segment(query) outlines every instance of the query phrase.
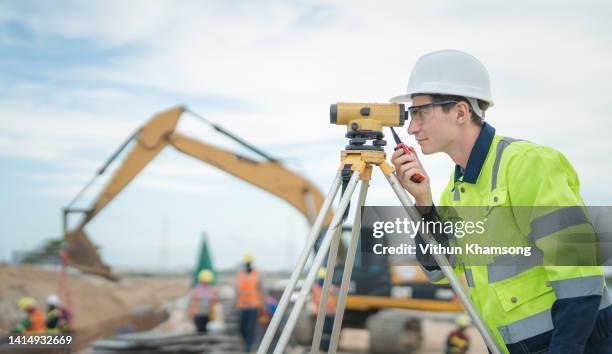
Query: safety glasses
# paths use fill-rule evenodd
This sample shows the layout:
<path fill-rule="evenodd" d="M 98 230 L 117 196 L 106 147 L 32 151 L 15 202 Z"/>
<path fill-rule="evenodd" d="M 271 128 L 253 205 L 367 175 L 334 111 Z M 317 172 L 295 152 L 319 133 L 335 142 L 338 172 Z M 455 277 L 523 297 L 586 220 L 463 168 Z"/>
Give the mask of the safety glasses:
<path fill-rule="evenodd" d="M 433 106 L 442 106 L 450 104 L 455 104 L 459 101 L 450 100 L 446 100 L 448 101 L 433 102 L 421 105 L 408 107 L 407 110 L 409 113 L 410 119 L 417 121 L 420 124 L 426 122 L 431 115 Z"/>

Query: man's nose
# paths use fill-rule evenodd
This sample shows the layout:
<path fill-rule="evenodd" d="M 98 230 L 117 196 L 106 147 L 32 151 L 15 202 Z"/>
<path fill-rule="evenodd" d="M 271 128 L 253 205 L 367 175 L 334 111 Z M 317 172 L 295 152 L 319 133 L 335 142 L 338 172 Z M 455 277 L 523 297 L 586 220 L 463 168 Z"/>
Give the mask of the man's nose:
<path fill-rule="evenodd" d="M 409 122 L 407 132 L 411 135 L 415 135 L 418 131 L 419 129 L 418 124 L 416 124 L 414 119 L 410 119 Z"/>

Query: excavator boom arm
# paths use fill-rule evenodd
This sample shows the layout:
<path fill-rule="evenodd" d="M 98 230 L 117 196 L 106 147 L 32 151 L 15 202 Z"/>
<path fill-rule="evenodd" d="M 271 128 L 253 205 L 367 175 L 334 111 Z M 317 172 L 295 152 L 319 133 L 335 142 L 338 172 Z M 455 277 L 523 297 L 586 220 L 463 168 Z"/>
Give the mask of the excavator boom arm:
<path fill-rule="evenodd" d="M 301 176 L 289 170 L 276 161 L 255 161 L 245 157 L 193 139 L 178 133 L 173 133 L 170 138 L 170 144 L 180 151 L 217 168 L 273 194 L 289 203 L 307 218 L 309 223 L 313 223 L 317 213 L 324 201 L 324 197 L 314 185 Z M 332 220 L 328 215 L 326 226 Z"/>
<path fill-rule="evenodd" d="M 181 115 L 184 111 L 183 107 L 178 107 L 158 114 L 140 129 L 136 139 L 136 143 L 110 181 L 98 196 L 93 205 L 80 226 L 81 228 L 92 219 L 111 201 L 142 171 L 146 165 L 158 155 L 161 150 L 167 146 L 167 137 L 173 133 L 176 126 Z"/>

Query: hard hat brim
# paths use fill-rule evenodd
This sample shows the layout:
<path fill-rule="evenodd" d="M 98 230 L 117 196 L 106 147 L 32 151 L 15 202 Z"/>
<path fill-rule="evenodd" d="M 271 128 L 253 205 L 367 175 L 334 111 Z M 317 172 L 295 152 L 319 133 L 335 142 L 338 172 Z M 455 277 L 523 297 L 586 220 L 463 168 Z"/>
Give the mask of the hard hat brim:
<path fill-rule="evenodd" d="M 390 103 L 401 103 L 412 102 L 412 94 L 405 94 L 401 95 L 395 96 L 390 99 L 389 100 Z M 454 93 L 444 93 L 444 95 L 455 95 L 462 96 L 468 98 L 472 98 L 479 99 L 485 101 L 489 103 L 489 107 L 487 108 L 490 108 L 494 106 L 494 102 L 490 99 L 486 99 L 478 97 L 468 96 L 458 94 Z M 433 94 L 441 94 L 439 93 L 427 93 L 423 92 L 422 94 L 424 95 Z"/>
<path fill-rule="evenodd" d="M 412 100 L 412 98 L 410 94 L 404 94 L 396 96 L 395 96 L 390 99 L 389 102 L 392 103 L 400 103 L 411 102 Z"/>

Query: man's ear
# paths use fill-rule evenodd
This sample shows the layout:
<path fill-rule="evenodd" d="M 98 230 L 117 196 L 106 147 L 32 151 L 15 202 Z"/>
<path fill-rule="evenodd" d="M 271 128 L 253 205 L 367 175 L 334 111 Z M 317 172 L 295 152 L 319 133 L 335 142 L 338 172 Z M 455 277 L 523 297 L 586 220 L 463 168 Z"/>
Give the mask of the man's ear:
<path fill-rule="evenodd" d="M 463 124 L 466 122 L 469 122 L 470 118 L 470 110 L 468 105 L 466 102 L 460 101 L 455 106 L 455 108 L 457 112 L 457 118 L 456 118 L 458 123 Z"/>

